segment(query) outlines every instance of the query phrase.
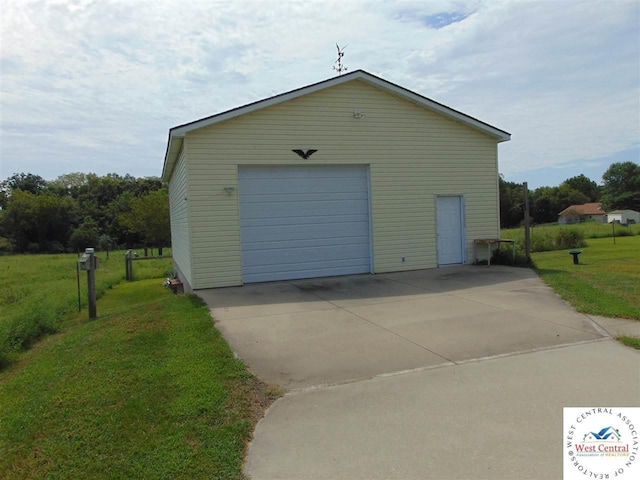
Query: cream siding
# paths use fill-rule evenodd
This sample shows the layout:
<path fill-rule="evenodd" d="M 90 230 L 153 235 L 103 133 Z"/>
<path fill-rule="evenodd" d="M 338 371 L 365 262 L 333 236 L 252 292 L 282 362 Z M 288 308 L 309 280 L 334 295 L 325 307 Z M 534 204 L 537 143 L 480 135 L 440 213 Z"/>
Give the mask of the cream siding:
<path fill-rule="evenodd" d="M 188 155 L 188 174 L 193 266 L 193 287 L 197 289 L 241 284 L 241 253 L 237 190 L 227 193 L 225 187 L 237 187 L 237 165 L 315 165 L 370 164 L 373 260 L 375 273 L 437 267 L 435 202 L 437 195 L 464 195 L 466 210 L 467 259 L 472 262 L 473 238 L 499 237 L 497 185 L 497 139 L 475 129 L 361 81 L 355 80 L 187 133 L 185 139 Z M 310 159 L 302 160 L 291 149 L 318 149 Z M 364 119 L 354 119 L 353 110 L 363 112 Z"/>
<path fill-rule="evenodd" d="M 193 285 L 192 275 L 191 236 L 189 225 L 189 207 L 186 168 L 186 157 L 184 148 L 179 156 L 169 184 L 170 212 L 171 229 L 172 251 L 175 267 L 180 273 L 182 280 L 188 284 L 187 289 Z"/>

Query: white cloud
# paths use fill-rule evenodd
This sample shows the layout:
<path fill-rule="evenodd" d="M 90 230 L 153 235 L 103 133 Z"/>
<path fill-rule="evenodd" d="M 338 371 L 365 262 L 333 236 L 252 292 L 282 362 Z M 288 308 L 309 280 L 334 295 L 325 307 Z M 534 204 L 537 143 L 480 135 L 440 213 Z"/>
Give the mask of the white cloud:
<path fill-rule="evenodd" d="M 501 170 L 508 175 L 535 169 L 597 160 L 631 148 L 640 152 L 640 5 L 635 1 L 439 1 L 220 1 L 38 1 L 3 0 L 0 28 L 0 179 L 18 171 L 30 171 L 50 178 L 74 170 L 157 175 L 161 170 L 167 132 L 169 127 L 334 76 L 335 42 L 346 47 L 345 65 L 351 70 L 364 69 L 513 133 L 513 141 L 500 146 Z"/>

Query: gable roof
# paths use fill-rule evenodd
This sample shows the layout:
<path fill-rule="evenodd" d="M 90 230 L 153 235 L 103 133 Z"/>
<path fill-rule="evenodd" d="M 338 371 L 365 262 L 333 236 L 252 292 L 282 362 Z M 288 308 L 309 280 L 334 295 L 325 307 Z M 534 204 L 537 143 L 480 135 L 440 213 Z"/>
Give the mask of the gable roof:
<path fill-rule="evenodd" d="M 203 128 L 246 114 L 322 90 L 356 80 L 360 80 L 399 96 L 405 99 L 471 127 L 495 138 L 498 143 L 510 140 L 511 135 L 507 132 L 407 89 L 362 70 L 357 70 L 352 72 L 277 95 L 191 122 L 171 128 L 169 134 L 162 175 L 163 180 L 168 181 L 182 146 L 183 140 L 186 134 L 192 131 Z"/>
<path fill-rule="evenodd" d="M 607 213 L 612 214 L 622 214 L 631 212 L 632 213 L 640 213 L 634 210 L 626 209 L 621 209 L 619 210 L 614 210 L 610 212 Z"/>
<path fill-rule="evenodd" d="M 600 203 L 587 203 L 582 205 L 572 205 L 568 207 L 559 213 L 559 216 L 563 216 L 570 211 L 578 213 L 582 215 L 605 215 L 606 213 L 602 208 Z"/>

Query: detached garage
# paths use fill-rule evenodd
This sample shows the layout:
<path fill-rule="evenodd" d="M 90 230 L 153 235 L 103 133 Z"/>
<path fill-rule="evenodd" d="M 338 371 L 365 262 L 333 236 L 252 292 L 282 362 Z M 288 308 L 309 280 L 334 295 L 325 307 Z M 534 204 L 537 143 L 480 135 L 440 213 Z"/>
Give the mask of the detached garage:
<path fill-rule="evenodd" d="M 499 238 L 499 212 L 497 144 L 511 138 L 506 132 L 360 70 L 171 129 L 164 163 L 163 178 L 169 184 L 173 257 L 178 274 L 188 290 L 240 285 L 246 283 L 363 273 L 373 273 L 430 268 L 467 262 L 472 256 L 474 238 Z"/>

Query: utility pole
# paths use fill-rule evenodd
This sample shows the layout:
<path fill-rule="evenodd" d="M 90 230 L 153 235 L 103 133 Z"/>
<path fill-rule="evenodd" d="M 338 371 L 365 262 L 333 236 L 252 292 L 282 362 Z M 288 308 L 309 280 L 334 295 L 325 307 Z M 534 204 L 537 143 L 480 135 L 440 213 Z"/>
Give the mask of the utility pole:
<path fill-rule="evenodd" d="M 525 255 L 528 263 L 531 261 L 531 248 L 530 225 L 530 210 L 528 190 L 528 183 L 524 182 L 523 186 L 524 192 L 524 216 L 525 238 Z"/>

